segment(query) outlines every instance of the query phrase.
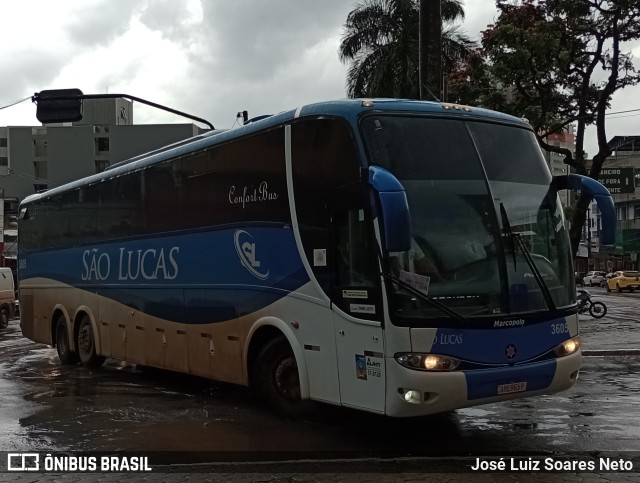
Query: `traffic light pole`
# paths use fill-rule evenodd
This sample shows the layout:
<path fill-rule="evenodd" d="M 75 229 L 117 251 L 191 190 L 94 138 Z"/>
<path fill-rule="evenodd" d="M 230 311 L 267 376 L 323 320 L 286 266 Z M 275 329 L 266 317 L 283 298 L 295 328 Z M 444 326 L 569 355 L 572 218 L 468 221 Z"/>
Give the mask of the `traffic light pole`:
<path fill-rule="evenodd" d="M 38 105 L 37 117 L 43 124 L 55 122 L 72 122 L 82 119 L 81 106 L 81 101 L 87 99 L 96 99 L 123 98 L 138 102 L 200 122 L 210 127 L 211 131 L 215 129 L 213 125 L 207 120 L 128 94 L 84 94 L 78 89 L 66 89 L 62 90 L 48 90 L 35 93 L 31 100 Z"/>

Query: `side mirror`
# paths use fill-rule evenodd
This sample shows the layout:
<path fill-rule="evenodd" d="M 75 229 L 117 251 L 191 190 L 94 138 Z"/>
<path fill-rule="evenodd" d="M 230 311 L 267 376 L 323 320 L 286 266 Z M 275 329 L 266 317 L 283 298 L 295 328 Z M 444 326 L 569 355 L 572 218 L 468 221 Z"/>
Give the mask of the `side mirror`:
<path fill-rule="evenodd" d="M 568 175 L 555 177 L 552 182 L 552 186 L 557 190 L 569 189 L 572 190 L 579 190 L 588 195 L 590 199 L 595 200 L 602 217 L 602 224 L 601 245 L 615 245 L 616 216 L 615 205 L 608 189 L 598 181 L 586 176 L 575 174 Z"/>
<path fill-rule="evenodd" d="M 381 218 L 383 244 L 385 249 L 390 252 L 408 251 L 411 247 L 411 222 L 408 203 L 404 188 L 398 179 L 392 174 L 383 168 L 372 166 L 369 170 L 368 182 L 373 188 L 379 205 Z"/>

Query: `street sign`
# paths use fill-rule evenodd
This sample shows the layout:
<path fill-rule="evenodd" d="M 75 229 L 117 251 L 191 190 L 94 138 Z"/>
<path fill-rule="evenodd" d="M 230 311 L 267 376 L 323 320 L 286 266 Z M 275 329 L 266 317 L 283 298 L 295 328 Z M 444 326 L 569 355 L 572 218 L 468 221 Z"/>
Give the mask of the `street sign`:
<path fill-rule="evenodd" d="M 609 190 L 611 194 L 618 194 L 635 193 L 635 188 L 634 167 L 619 167 L 617 168 L 605 168 L 601 169 L 598 180 L 601 183 Z"/>

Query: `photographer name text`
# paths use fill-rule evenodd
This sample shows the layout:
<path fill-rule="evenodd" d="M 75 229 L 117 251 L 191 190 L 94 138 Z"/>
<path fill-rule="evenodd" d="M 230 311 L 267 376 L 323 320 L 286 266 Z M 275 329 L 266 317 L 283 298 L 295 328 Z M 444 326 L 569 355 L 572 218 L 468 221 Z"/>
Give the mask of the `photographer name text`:
<path fill-rule="evenodd" d="M 528 472 L 541 471 L 597 471 L 608 472 L 633 471 L 634 466 L 632 461 L 623 459 L 601 458 L 590 460 L 571 459 L 539 458 L 527 457 L 529 458 L 510 458 L 488 459 L 475 458 L 475 463 L 471 465 L 471 470 L 480 472 L 485 471 L 524 471 Z"/>

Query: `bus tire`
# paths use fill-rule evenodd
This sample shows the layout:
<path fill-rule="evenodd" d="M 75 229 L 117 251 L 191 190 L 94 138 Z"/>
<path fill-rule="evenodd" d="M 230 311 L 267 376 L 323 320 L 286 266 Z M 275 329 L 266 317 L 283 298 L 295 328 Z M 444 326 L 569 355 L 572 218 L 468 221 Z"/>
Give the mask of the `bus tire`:
<path fill-rule="evenodd" d="M 85 366 L 92 367 L 97 367 L 103 364 L 106 358 L 97 354 L 96 351 L 95 340 L 92 325 L 90 319 L 85 315 L 81 318 L 77 335 L 77 343 L 78 353 L 80 360 Z"/>
<path fill-rule="evenodd" d="M 9 309 L 5 306 L 3 306 L 0 310 L 0 329 L 4 329 L 8 327 L 10 317 L 10 313 Z"/>
<path fill-rule="evenodd" d="M 75 365 L 79 361 L 79 357 L 77 353 L 71 350 L 69 342 L 69 337 L 67 327 L 63 318 L 57 322 L 55 332 L 55 341 L 58 357 L 62 364 L 67 365 Z"/>
<path fill-rule="evenodd" d="M 253 370 L 253 378 L 254 388 L 275 413 L 282 417 L 289 418 L 298 418 L 309 414 L 311 401 L 302 401 L 300 393 L 300 386 L 298 369 L 294 353 L 285 337 L 277 337 L 267 342 L 258 354 Z"/>

